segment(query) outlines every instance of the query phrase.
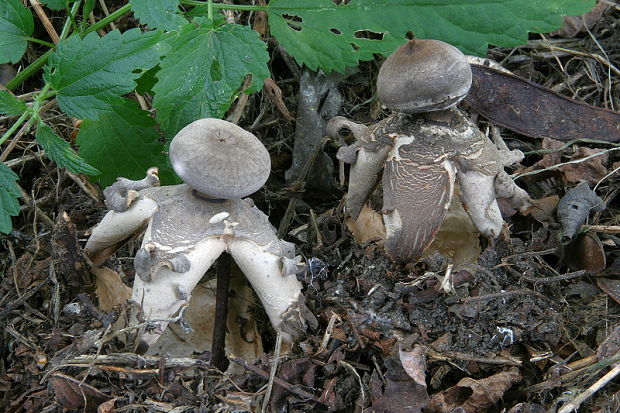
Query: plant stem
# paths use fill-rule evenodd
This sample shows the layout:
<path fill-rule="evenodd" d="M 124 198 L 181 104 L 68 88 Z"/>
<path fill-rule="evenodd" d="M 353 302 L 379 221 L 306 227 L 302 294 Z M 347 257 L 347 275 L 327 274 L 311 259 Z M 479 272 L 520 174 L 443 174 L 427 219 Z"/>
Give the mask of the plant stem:
<path fill-rule="evenodd" d="M 32 113 L 32 112 L 28 110 L 28 111 L 24 112 L 18 119 L 3 135 L 0 139 L 0 145 L 1 145 L 20 127 L 23 122 L 27 120 Z"/>
<path fill-rule="evenodd" d="M 41 56 L 28 66 L 22 71 L 14 78 L 5 85 L 6 88 L 11 91 L 15 89 L 41 69 L 41 68 L 47 61 L 53 50 L 49 50 Z"/>
<path fill-rule="evenodd" d="M 131 11 L 131 6 L 132 5 L 128 4 L 111 13 L 107 16 L 86 29 L 84 33 L 89 33 L 100 29 L 106 26 L 111 22 L 113 22 Z"/>
<path fill-rule="evenodd" d="M 209 20 L 213 21 L 213 2 L 212 0 L 208 0 L 208 16 Z"/>
<path fill-rule="evenodd" d="M 77 13 L 79 9 L 81 2 L 81 0 L 74 3 L 69 13 L 69 15 L 70 19 L 64 21 L 63 27 L 59 37 L 60 39 L 61 40 L 66 38 L 69 32 L 70 27 L 71 29 L 71 24 L 74 20 L 75 16 Z"/>
<path fill-rule="evenodd" d="M 31 42 L 36 43 L 52 48 L 56 47 L 55 46 L 54 44 L 46 41 L 30 37 L 25 37 L 26 40 Z"/>
<path fill-rule="evenodd" d="M 270 7 L 266 6 L 246 5 L 237 5 L 217 3 L 212 3 L 212 7 L 215 9 L 224 10 L 254 11 L 268 11 Z M 180 0 L 181 4 L 192 6 L 203 6 L 207 4 L 203 1 L 187 0 Z"/>
<path fill-rule="evenodd" d="M 66 9 L 69 19 L 68 21 L 73 25 L 73 28 L 75 32 L 78 32 L 78 27 L 77 22 L 73 13 L 72 10 L 69 9 L 68 4 L 67 5 Z M 77 1 L 74 5 L 73 9 L 77 5 L 79 8 L 79 3 L 82 3 L 79 1 Z"/>

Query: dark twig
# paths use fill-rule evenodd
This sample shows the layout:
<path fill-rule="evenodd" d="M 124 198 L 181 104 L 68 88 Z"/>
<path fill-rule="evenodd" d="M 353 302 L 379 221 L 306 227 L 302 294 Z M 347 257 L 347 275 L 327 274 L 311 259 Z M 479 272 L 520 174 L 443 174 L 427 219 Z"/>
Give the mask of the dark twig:
<path fill-rule="evenodd" d="M 312 402 L 320 403 L 319 399 L 313 395 L 277 377 L 274 378 L 274 383 L 288 391 L 301 397 L 307 400 L 314 401 Z M 255 366 L 251 365 L 245 360 L 239 357 L 231 356 L 230 355 L 229 359 L 237 364 L 241 366 L 245 369 L 269 381 L 270 374 Z"/>
<path fill-rule="evenodd" d="M 538 292 L 527 289 L 519 289 L 521 290 L 507 291 L 479 296 L 468 297 L 461 300 L 462 303 L 469 303 L 481 301 L 491 300 L 501 298 L 506 298 L 521 295 L 533 295 L 538 297 L 551 304 L 555 307 L 555 305 L 546 297 Z"/>
<path fill-rule="evenodd" d="M 229 362 L 225 354 L 225 340 L 227 324 L 228 305 L 229 297 L 228 295 L 230 282 L 231 260 L 230 256 L 225 254 L 218 260 L 216 273 L 217 272 L 216 304 L 212 344 L 212 348 L 211 365 L 221 371 L 225 371 L 228 368 Z"/>

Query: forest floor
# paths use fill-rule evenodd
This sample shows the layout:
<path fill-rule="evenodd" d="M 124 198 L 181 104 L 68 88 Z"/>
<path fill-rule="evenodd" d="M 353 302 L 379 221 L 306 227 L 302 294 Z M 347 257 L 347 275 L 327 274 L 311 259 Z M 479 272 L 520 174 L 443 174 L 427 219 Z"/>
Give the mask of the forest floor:
<path fill-rule="evenodd" d="M 537 203 L 525 215 L 502 205 L 506 224 L 500 238 L 491 241 L 472 231 L 457 209 L 443 225 L 436 244 L 420 262 L 399 266 L 386 257 L 380 240 L 357 242 L 347 224 L 342 201 L 346 187 L 338 184 L 337 144 L 330 141 L 324 149 L 335 165 L 334 190 L 329 193 L 285 185 L 284 172 L 291 163 L 295 122 L 286 120 L 264 92 L 251 95 L 239 123 L 264 141 L 272 156 L 273 174 L 265 188 L 252 197 L 278 229 L 291 200 L 295 199 L 285 238 L 295 244 L 309 266 L 304 289 L 307 306 L 319 319 L 319 327 L 292 349 L 281 348 L 274 381 L 268 378 L 273 367 L 276 337 L 257 299 L 251 306 L 240 335 L 229 331 L 229 340 L 244 340 L 242 353 L 235 353 L 228 374 L 210 367 L 207 342 L 191 341 L 194 352 L 173 348 L 184 340 L 177 325 L 170 326 L 179 341 L 160 354 L 142 355 L 133 354 L 132 339 L 116 333 L 117 321 L 128 313 L 122 305 L 108 312 L 98 307 L 96 277 L 87 270 L 80 250 L 92 229 L 106 212 L 100 190 L 39 156 L 33 136 L 24 136 L 12 152 L 10 161 L 20 170 L 24 206 L 10 234 L 0 237 L 0 388 L 0 410 L 7 413 L 79 411 L 122 412 L 230 412 L 259 411 L 265 407 L 274 412 L 418 412 L 484 411 L 551 412 L 576 400 L 579 411 L 620 412 L 620 382 L 612 380 L 593 390 L 593 384 L 611 371 L 620 357 L 620 186 L 618 142 L 573 141 L 569 143 L 523 136 L 506 128 L 498 129 L 509 148 L 525 151 L 526 159 L 509 173 L 537 172 L 517 181 Z M 491 48 L 488 55 L 513 73 L 578 101 L 618 111 L 620 103 L 620 7 L 611 5 L 590 30 L 563 37 L 532 35 L 529 44 L 512 49 Z M 342 115 L 368 125 L 388 115 L 372 95 L 380 60 L 362 64 L 354 74 L 341 82 Z M 559 199 L 583 180 L 607 203 L 604 210 L 590 213 L 588 227 L 567 247 L 558 243 L 560 228 L 555 212 Z M 280 102 L 294 115 L 300 83 L 283 58 L 275 56 L 271 71 L 285 98 Z M 119 250 L 105 265 L 131 287 L 136 242 Z M 54 107 L 47 114 L 69 137 L 75 125 Z M 465 104 L 461 105 L 485 132 L 495 127 Z M 202 303 L 196 320 L 209 320 L 213 294 Z M 215 271 L 205 275 L 205 289 L 211 292 Z M 34 78 L 20 93 L 28 93 L 41 86 Z M 577 397 L 590 389 L 594 391 L 582 400 Z"/>

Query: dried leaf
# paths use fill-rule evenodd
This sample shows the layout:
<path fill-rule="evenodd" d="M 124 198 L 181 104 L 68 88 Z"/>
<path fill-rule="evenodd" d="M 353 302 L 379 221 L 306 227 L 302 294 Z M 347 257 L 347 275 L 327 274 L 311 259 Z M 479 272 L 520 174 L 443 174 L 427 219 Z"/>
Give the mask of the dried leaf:
<path fill-rule="evenodd" d="M 496 402 L 500 400 L 504 393 L 513 385 L 521 380 L 521 375 L 518 368 L 511 368 L 511 369 L 497 373 L 489 377 L 477 380 L 467 377 L 461 380 L 454 386 L 432 396 L 428 408 L 425 412 L 447 413 L 459 408 L 468 413 L 476 413 L 483 412 L 494 406 Z"/>
<path fill-rule="evenodd" d="M 412 379 L 404 369 L 401 361 L 391 357 L 385 360 L 385 365 L 387 369 L 385 376 L 386 383 L 382 390 L 380 381 L 371 379 L 372 400 L 371 411 L 375 413 L 417 413 L 422 411 L 426 406 L 428 399 L 426 385 L 422 386 Z M 373 372 L 374 377 L 377 372 Z"/>
<path fill-rule="evenodd" d="M 131 296 L 131 292 L 132 290 L 123 283 L 118 273 L 111 269 L 106 267 L 91 267 L 91 273 L 96 276 L 96 283 L 98 302 L 99 308 L 106 312 L 110 312 L 116 306 L 125 303 Z"/>
<path fill-rule="evenodd" d="M 70 376 L 59 373 L 53 373 L 49 380 L 49 383 L 56 397 L 63 407 L 67 409 L 75 409 L 84 408 L 88 411 L 93 409 L 102 403 L 111 399 L 111 397 L 103 393 L 94 387 L 78 380 Z"/>
<path fill-rule="evenodd" d="M 606 258 L 603 246 L 600 240 L 595 233 L 582 233 L 573 241 L 565 247 L 565 259 L 568 266 L 574 271 L 584 270 L 590 274 L 595 274 L 604 271 L 606 267 Z"/>
<path fill-rule="evenodd" d="M 547 137 L 563 141 L 587 137 L 593 139 L 615 142 L 620 141 L 620 113 L 596 107 L 570 99 L 538 84 L 511 74 L 503 73 L 481 65 L 471 65 L 474 79 L 466 101 L 473 109 L 495 123 L 527 136 L 536 137 Z"/>
<path fill-rule="evenodd" d="M 589 12 L 579 16 L 564 16 L 563 19 L 564 22 L 562 27 L 558 30 L 554 31 L 549 34 L 552 36 L 557 36 L 565 38 L 573 38 L 578 34 L 592 28 L 600 19 L 609 6 L 606 2 L 599 1 L 595 7 Z"/>
<path fill-rule="evenodd" d="M 381 239 L 385 239 L 386 234 L 385 229 L 381 215 L 366 205 L 364 205 L 357 220 L 353 220 L 351 217 L 347 217 L 345 221 L 346 226 L 352 234 L 356 242 L 361 244 L 371 240 Z"/>
<path fill-rule="evenodd" d="M 412 378 L 414 382 L 421 386 L 426 387 L 426 359 L 425 355 L 427 350 L 427 347 L 420 345 L 415 345 L 412 351 L 403 351 L 399 346 L 399 357 L 403 367 L 408 376 Z"/>
<path fill-rule="evenodd" d="M 591 184 L 594 185 L 607 175 L 608 172 L 605 166 L 609 158 L 608 152 L 602 149 L 592 149 L 584 147 L 579 147 L 571 157 L 571 161 L 581 159 L 599 153 L 601 154 L 591 158 L 582 162 L 564 165 L 559 168 L 563 175 L 563 179 L 565 183 L 577 183 L 582 181 L 586 181 Z"/>
<path fill-rule="evenodd" d="M 549 223 L 555 221 L 554 216 L 560 197 L 557 195 L 550 196 L 539 199 L 533 201 L 533 207 L 530 211 L 530 214 L 533 218 L 542 223 Z"/>
<path fill-rule="evenodd" d="M 115 411 L 114 404 L 115 406 L 116 398 L 109 400 L 99 405 L 97 409 L 97 413 L 114 413 Z"/>
<path fill-rule="evenodd" d="M 597 284 L 601 290 L 607 294 L 615 301 L 620 305 L 620 280 L 604 278 L 597 279 Z"/>

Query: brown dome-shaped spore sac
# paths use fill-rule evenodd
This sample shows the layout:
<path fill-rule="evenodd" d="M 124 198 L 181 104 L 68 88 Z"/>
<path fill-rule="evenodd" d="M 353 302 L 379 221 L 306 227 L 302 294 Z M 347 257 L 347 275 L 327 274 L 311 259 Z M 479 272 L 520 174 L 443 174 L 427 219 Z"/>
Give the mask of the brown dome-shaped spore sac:
<path fill-rule="evenodd" d="M 446 109 L 456 104 L 466 96 L 471 86 L 472 78 L 471 68 L 464 54 L 456 48 L 444 42 L 433 40 L 413 39 L 399 48 L 388 57 L 381 67 L 377 81 L 377 93 L 382 103 L 396 112 L 415 113 Z"/>
<path fill-rule="evenodd" d="M 234 124 L 220 119 L 208 118 L 192 122 L 180 131 L 173 139 L 170 145 L 169 154 L 173 169 L 182 180 L 192 188 L 208 197 L 222 199 L 232 199 L 245 197 L 255 192 L 262 187 L 268 178 L 271 166 L 269 153 L 257 137 Z"/>

